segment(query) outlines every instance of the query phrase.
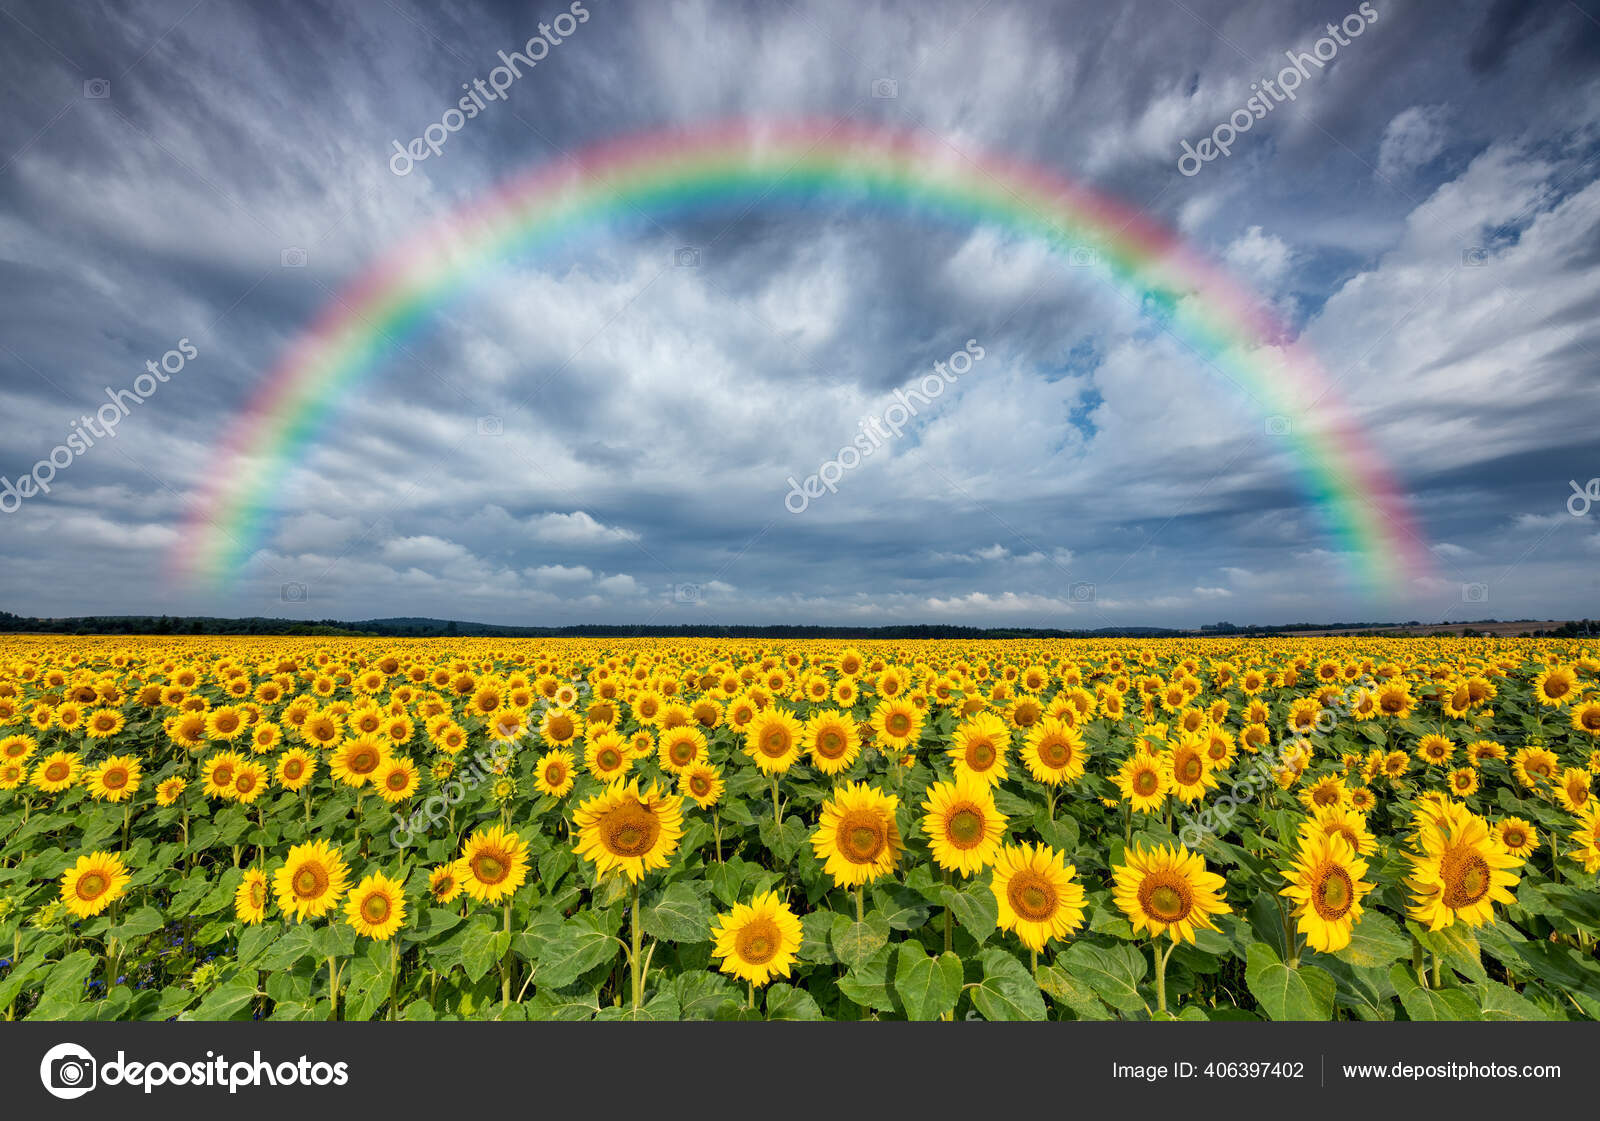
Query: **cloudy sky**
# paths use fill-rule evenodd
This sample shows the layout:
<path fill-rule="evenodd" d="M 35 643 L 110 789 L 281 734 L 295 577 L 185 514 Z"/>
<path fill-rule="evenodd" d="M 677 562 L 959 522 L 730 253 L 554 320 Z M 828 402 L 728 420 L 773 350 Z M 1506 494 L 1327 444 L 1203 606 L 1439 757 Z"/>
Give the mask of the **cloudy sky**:
<path fill-rule="evenodd" d="M 818 3 L 583 0 L 588 19 L 424 163 L 397 177 L 388 158 L 560 12 L 561 3 L 0 0 L 0 475 L 15 486 L 105 400 L 186 339 L 195 356 L 96 445 L 74 452 L 43 493 L 0 501 L 0 608 L 27 614 L 189 613 L 357 618 L 415 614 L 505 623 L 960 623 L 1081 627 L 1352 619 L 1565 618 L 1600 606 L 1600 512 L 1571 490 L 1600 474 L 1600 0 L 1372 0 L 1368 26 L 1219 158 L 1186 177 L 1177 158 L 1356 6 L 1348 0 Z M 1350 562 L 1295 486 L 1286 442 L 1102 275 L 992 226 L 934 226 L 848 207 L 761 208 L 632 224 L 489 272 L 392 351 L 275 492 L 278 518 L 262 546 L 222 587 L 174 577 L 172 559 L 220 435 L 294 339 L 365 267 L 509 176 L 613 136 L 725 118 L 845 117 L 910 130 L 961 152 L 996 152 L 1085 181 L 1178 232 L 1270 302 L 1320 360 L 1406 493 L 1432 559 L 1431 572 L 1370 599 L 1349 582 Z M 812 474 L 893 398 L 971 338 L 985 357 L 886 446 L 798 516 L 784 510 L 787 477 Z"/>

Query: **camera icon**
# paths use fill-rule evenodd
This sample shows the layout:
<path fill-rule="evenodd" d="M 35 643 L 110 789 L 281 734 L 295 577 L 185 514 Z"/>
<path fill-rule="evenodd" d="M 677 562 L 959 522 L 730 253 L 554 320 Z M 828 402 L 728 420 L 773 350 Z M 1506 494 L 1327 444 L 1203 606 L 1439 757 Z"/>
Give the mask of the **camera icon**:
<path fill-rule="evenodd" d="M 1480 246 L 1473 246 L 1462 249 L 1461 262 L 1463 267 L 1485 267 L 1489 261 L 1490 256 L 1487 248 Z"/>
<path fill-rule="evenodd" d="M 1072 246 L 1068 252 L 1068 267 L 1095 267 L 1101 263 L 1101 255 L 1098 249 L 1088 246 Z"/>
<path fill-rule="evenodd" d="M 486 415 L 476 419 L 476 429 L 477 435 L 487 437 L 498 437 L 503 435 L 504 429 L 503 419 L 496 415 Z"/>
<path fill-rule="evenodd" d="M 871 96 L 878 99 L 896 99 L 898 95 L 898 80 L 887 78 L 880 78 L 872 81 L 871 86 Z"/>
<path fill-rule="evenodd" d="M 702 585 L 693 583 L 673 584 L 672 589 L 672 599 L 674 603 L 681 605 L 692 605 L 700 602 L 702 597 Z"/>
<path fill-rule="evenodd" d="M 1466 583 L 1461 586 L 1461 596 L 1464 603 L 1480 604 L 1489 601 L 1489 590 L 1487 585 L 1482 583 Z"/>
<path fill-rule="evenodd" d="M 63 1043 L 55 1046 L 46 1052 L 40 1066 L 40 1077 L 45 1090 L 56 1098 L 69 1100 L 78 1098 L 97 1087 L 97 1062 L 87 1050 L 73 1043 Z"/>
<path fill-rule="evenodd" d="M 282 601 L 286 603 L 302 603 L 307 602 L 308 594 L 307 586 L 300 582 L 286 582 L 281 585 L 280 592 Z"/>
<path fill-rule="evenodd" d="M 1282 415 L 1274 415 L 1265 418 L 1264 427 L 1266 435 L 1273 437 L 1286 437 L 1292 434 L 1292 424 L 1290 418 Z"/>
<path fill-rule="evenodd" d="M 1069 585 L 1068 594 L 1069 601 L 1075 603 L 1090 603 L 1096 600 L 1096 584 L 1089 582 L 1075 582 Z"/>
<path fill-rule="evenodd" d="M 85 99 L 97 100 L 110 98 L 111 84 L 108 79 L 100 78 L 94 78 L 83 81 L 83 95 Z"/>
<path fill-rule="evenodd" d="M 675 250 L 673 259 L 675 267 L 686 268 L 698 268 L 701 264 L 701 253 L 698 248 L 685 246 Z"/>
<path fill-rule="evenodd" d="M 307 263 L 307 253 L 304 248 L 296 247 L 289 247 L 281 250 L 280 257 L 280 265 L 284 268 L 305 268 Z"/>

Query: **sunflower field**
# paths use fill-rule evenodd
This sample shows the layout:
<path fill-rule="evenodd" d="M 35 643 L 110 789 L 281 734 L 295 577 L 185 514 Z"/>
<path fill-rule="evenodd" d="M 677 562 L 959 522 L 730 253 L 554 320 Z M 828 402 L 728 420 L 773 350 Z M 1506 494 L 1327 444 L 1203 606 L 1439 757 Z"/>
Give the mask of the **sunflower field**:
<path fill-rule="evenodd" d="M 842 642 L 739 642 L 710 639 L 429 640 L 0 638 L 0 1010 L 7 1019 L 646 1019 L 1189 1020 L 1600 1019 L 1600 801 L 1600 647 L 1556 640 L 1362 639 Z"/>

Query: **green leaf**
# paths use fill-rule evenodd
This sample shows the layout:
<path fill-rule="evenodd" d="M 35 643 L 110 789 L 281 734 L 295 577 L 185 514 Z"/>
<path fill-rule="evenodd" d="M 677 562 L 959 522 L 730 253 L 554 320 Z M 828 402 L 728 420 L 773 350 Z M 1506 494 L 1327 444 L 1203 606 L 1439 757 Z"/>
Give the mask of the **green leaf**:
<path fill-rule="evenodd" d="M 1091 987 L 1073 975 L 1063 964 L 1052 964 L 1039 967 L 1037 979 L 1043 992 L 1059 1005 L 1071 1010 L 1079 1020 L 1109 1020 L 1113 1017 Z"/>
<path fill-rule="evenodd" d="M 1070 973 L 1086 982 L 1100 998 L 1113 1008 L 1126 1013 L 1144 1011 L 1148 1006 L 1138 987 L 1149 965 L 1138 947 L 1123 943 L 1108 949 L 1081 940 L 1072 944 L 1060 957 L 1061 963 Z"/>
<path fill-rule="evenodd" d="M 839 991 L 850 1001 L 860 1006 L 882 1012 L 893 1012 L 897 1010 L 897 996 L 893 989 L 892 978 L 894 951 L 886 945 L 870 958 L 853 967 L 837 984 Z"/>
<path fill-rule="evenodd" d="M 540 952 L 535 974 L 536 981 L 542 987 L 560 988 L 573 982 L 590 969 L 613 960 L 621 948 L 619 941 L 602 928 L 592 912 L 584 912 L 571 919 Z"/>
<path fill-rule="evenodd" d="M 146 906 L 127 916 L 114 932 L 115 937 L 124 943 L 161 929 L 166 921 L 161 912 L 154 907 Z"/>
<path fill-rule="evenodd" d="M 655 901 L 644 908 L 641 915 L 644 932 L 653 938 L 678 942 L 697 942 L 709 940 L 712 912 L 703 889 L 682 880 L 670 885 Z"/>
<path fill-rule="evenodd" d="M 981 954 L 980 961 L 983 971 L 983 979 L 973 991 L 974 1002 L 979 1012 L 987 1019 L 993 1021 L 1046 1020 L 1047 1010 L 1038 985 L 1025 966 L 1007 951 L 990 947 Z"/>
<path fill-rule="evenodd" d="M 233 1019 L 246 1008 L 257 995 L 254 970 L 247 970 L 246 976 L 236 977 L 209 993 L 193 1011 L 184 1014 L 181 1018 L 189 1020 L 202 1020 L 217 1021 Z"/>
<path fill-rule="evenodd" d="M 1246 985 L 1263 1010 L 1273 1020 L 1318 1021 L 1331 1019 L 1336 984 L 1329 975 L 1313 967 L 1303 970 L 1285 965 L 1269 945 L 1256 943 L 1249 948 L 1246 966 Z"/>
<path fill-rule="evenodd" d="M 1483 1019 L 1487 1021 L 1541 1021 L 1550 1019 L 1540 1009 L 1513 988 L 1488 979 L 1472 987 L 1477 994 L 1479 1006 Z"/>
<path fill-rule="evenodd" d="M 814 998 L 804 990 L 780 983 L 771 986 L 766 992 L 766 1010 L 768 1020 L 795 1020 L 816 1021 L 824 1018 Z"/>
<path fill-rule="evenodd" d="M 834 954 L 838 961 L 849 966 L 854 966 L 868 959 L 886 944 L 890 932 L 887 917 L 877 911 L 867 912 L 864 922 L 854 922 L 844 915 L 834 915 L 830 932 L 830 941 Z"/>
<path fill-rule="evenodd" d="M 1481 1018 L 1477 1003 L 1467 991 L 1459 989 L 1430 990 L 1421 986 L 1407 963 L 1397 963 L 1390 969 L 1390 979 L 1409 1018 L 1414 1021 L 1438 1021 L 1477 1020 Z"/>
<path fill-rule="evenodd" d="M 961 959 L 948 950 L 936 958 L 929 956 L 918 943 L 906 942 L 899 945 L 894 970 L 893 985 L 910 1020 L 936 1020 L 954 1008 L 962 989 L 963 971 Z"/>
<path fill-rule="evenodd" d="M 1352 930 L 1350 944 L 1333 955 L 1357 968 L 1386 968 L 1393 962 L 1407 956 L 1411 950 L 1411 941 L 1394 921 L 1380 912 L 1367 910 Z"/>
<path fill-rule="evenodd" d="M 980 944 L 996 931 L 998 920 L 998 905 L 988 880 L 969 885 L 964 889 L 949 885 L 945 885 L 941 894 L 946 906 L 950 908 L 958 923 Z"/>

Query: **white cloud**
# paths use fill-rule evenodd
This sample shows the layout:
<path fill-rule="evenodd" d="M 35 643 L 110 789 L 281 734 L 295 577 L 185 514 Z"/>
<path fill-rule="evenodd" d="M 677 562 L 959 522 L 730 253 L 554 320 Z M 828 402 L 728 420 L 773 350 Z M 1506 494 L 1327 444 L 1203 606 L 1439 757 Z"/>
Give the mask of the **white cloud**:
<path fill-rule="evenodd" d="M 1442 105 L 1430 106 L 1413 106 L 1396 115 L 1388 124 L 1380 141 L 1377 174 L 1383 178 L 1400 179 L 1428 163 L 1444 149 L 1448 108 Z"/>

